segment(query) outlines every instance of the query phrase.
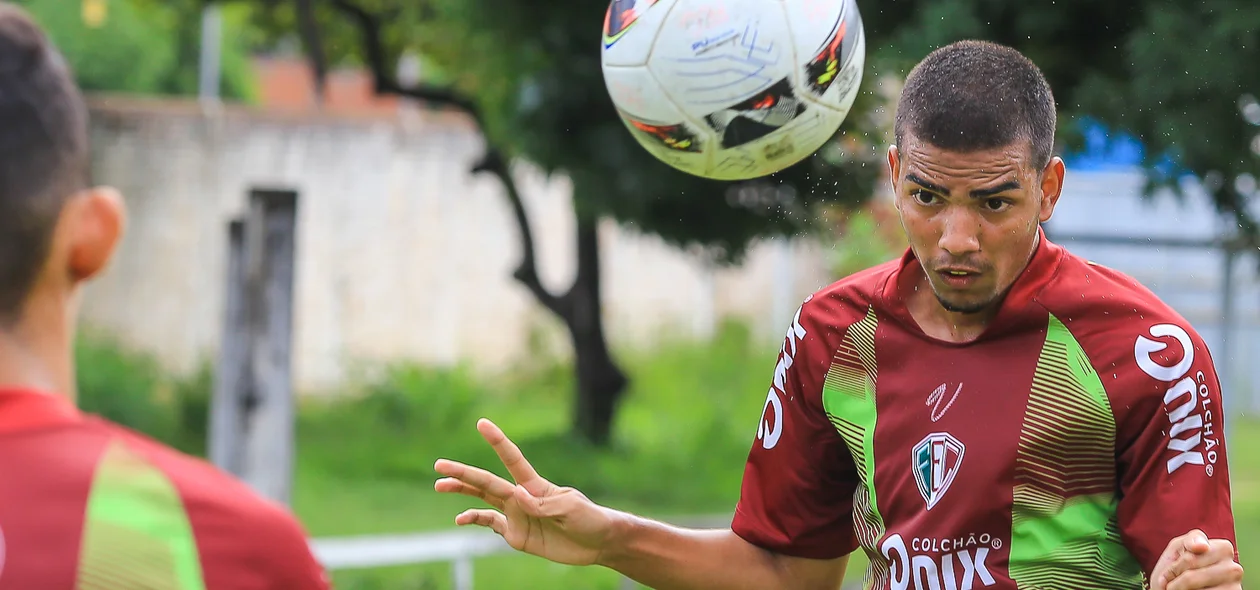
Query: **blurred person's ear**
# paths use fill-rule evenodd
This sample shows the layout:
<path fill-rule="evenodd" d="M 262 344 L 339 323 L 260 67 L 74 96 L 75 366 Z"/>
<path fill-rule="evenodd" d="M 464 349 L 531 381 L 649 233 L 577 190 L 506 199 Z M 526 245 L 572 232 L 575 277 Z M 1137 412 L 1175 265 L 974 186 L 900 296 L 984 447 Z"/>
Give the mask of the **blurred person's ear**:
<path fill-rule="evenodd" d="M 120 192 L 110 187 L 94 187 L 77 193 L 66 202 L 58 222 L 52 249 L 53 256 L 62 258 L 71 280 L 76 283 L 93 278 L 107 267 L 117 248 L 124 232 L 126 221 L 126 211 Z"/>

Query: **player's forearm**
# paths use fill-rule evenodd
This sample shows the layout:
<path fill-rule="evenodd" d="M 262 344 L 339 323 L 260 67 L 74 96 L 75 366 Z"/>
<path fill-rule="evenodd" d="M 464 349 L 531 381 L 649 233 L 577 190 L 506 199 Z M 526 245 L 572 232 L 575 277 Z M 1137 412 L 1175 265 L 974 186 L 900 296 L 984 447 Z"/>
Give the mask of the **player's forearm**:
<path fill-rule="evenodd" d="M 731 590 L 793 587 L 787 577 L 787 572 L 775 555 L 745 541 L 729 529 L 713 530 L 685 529 L 626 514 L 619 522 L 612 539 L 600 559 L 600 563 L 656 590 L 699 590 L 716 589 Z"/>

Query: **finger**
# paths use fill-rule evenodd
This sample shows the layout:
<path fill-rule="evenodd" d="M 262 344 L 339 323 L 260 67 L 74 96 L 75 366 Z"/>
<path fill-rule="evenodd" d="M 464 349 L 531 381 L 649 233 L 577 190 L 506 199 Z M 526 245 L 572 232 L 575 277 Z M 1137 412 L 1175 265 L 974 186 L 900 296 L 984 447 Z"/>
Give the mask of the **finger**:
<path fill-rule="evenodd" d="M 456 462 L 445 460 L 438 460 L 434 466 L 435 471 L 450 478 L 454 478 L 483 491 L 487 494 L 496 498 L 501 502 L 512 496 L 515 486 L 504 479 L 486 470 Z"/>
<path fill-rule="evenodd" d="M 1243 579 L 1243 566 L 1231 560 L 1218 562 L 1207 567 L 1185 571 L 1167 584 L 1167 590 L 1194 590 L 1233 587 Z"/>
<path fill-rule="evenodd" d="M 504 465 L 508 470 L 515 482 L 526 487 L 528 491 L 536 495 L 544 495 L 550 488 L 550 483 L 540 477 L 524 456 L 517 445 L 510 440 L 499 427 L 489 420 L 484 418 L 478 421 L 478 430 L 495 451 Z"/>
<path fill-rule="evenodd" d="M 1164 585 L 1173 580 L 1179 573 L 1188 569 L 1186 563 L 1177 563 L 1187 555 L 1193 556 L 1197 553 L 1190 548 L 1199 546 L 1198 541 L 1206 538 L 1202 531 L 1195 529 L 1171 540 L 1159 558 L 1152 574 L 1152 590 L 1164 590 Z"/>
<path fill-rule="evenodd" d="M 456 524 L 460 526 L 468 526 L 472 525 L 485 527 L 489 528 L 501 536 L 505 536 L 507 531 L 508 522 L 506 516 L 496 510 L 482 509 L 475 509 L 466 511 L 458 515 L 455 520 Z"/>
<path fill-rule="evenodd" d="M 1184 550 L 1197 554 L 1202 554 L 1208 552 L 1210 548 L 1210 544 L 1207 535 L 1200 530 L 1196 529 L 1191 531 L 1182 537 L 1183 541 L 1182 546 Z"/>
<path fill-rule="evenodd" d="M 1169 544 L 1159 558 L 1153 571 L 1151 577 L 1151 590 L 1166 590 L 1167 583 L 1173 579 L 1174 575 L 1169 572 L 1169 568 L 1174 564 L 1182 552 L 1180 539 L 1173 539 Z"/>
<path fill-rule="evenodd" d="M 1165 580 L 1170 583 L 1186 572 L 1208 566 L 1218 560 L 1213 559 L 1208 556 L 1198 554 L 1183 550 L 1175 560 L 1169 564 L 1165 572 Z"/>
<path fill-rule="evenodd" d="M 1169 583 L 1178 578 L 1184 573 L 1209 568 L 1218 564 L 1234 562 L 1235 553 L 1233 546 L 1228 540 L 1218 539 L 1209 542 L 1210 550 L 1201 554 L 1192 553 L 1188 551 L 1183 552 L 1167 569 L 1166 578 Z"/>
<path fill-rule="evenodd" d="M 455 493 L 477 498 L 498 509 L 503 509 L 504 504 L 504 500 L 488 494 L 482 489 L 472 486 L 454 478 L 444 478 L 437 481 L 434 486 L 436 491 L 442 493 Z"/>
<path fill-rule="evenodd" d="M 1170 564 L 1178 558 L 1184 550 L 1185 538 L 1182 536 L 1171 540 L 1168 544 L 1158 560 L 1157 565 L 1157 570 L 1160 565 L 1166 565 Z"/>

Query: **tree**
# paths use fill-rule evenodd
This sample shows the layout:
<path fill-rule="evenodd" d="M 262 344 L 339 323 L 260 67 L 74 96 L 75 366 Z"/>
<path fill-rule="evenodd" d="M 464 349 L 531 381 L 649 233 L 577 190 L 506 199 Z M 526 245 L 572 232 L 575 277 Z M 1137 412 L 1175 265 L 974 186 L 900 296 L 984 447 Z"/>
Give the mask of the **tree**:
<path fill-rule="evenodd" d="M 839 142 L 815 156 L 771 178 L 741 184 L 710 181 L 679 172 L 658 161 L 637 145 L 617 117 L 602 80 L 598 42 L 606 4 L 575 0 L 538 3 L 511 3 L 492 0 L 431 0 L 425 3 L 379 0 L 304 0 L 291 4 L 277 4 L 263 25 L 274 31 L 299 31 L 317 73 L 338 57 L 332 47 L 358 48 L 339 57 L 358 57 L 374 74 L 378 91 L 403 95 L 466 111 L 476 120 L 487 139 L 486 153 L 472 170 L 500 178 L 520 229 L 522 260 L 513 276 L 566 325 L 574 351 L 577 382 L 574 428 L 585 440 L 598 444 L 608 443 L 617 402 L 628 381 L 607 347 L 602 314 L 597 220 L 610 217 L 679 246 L 696 248 L 715 261 L 736 262 L 757 237 L 812 231 L 815 207 L 821 204 L 864 202 L 878 173 L 873 150 L 863 150 L 877 125 L 863 116 L 875 102 L 869 90 L 858 101 Z M 552 293 L 538 281 L 531 226 L 508 163 L 523 158 L 551 173 L 566 173 L 575 189 L 577 272 L 571 287 L 562 293 Z M 448 74 L 449 83 L 402 86 L 392 73 L 397 59 L 406 51 L 422 53 Z"/>
<path fill-rule="evenodd" d="M 141 94 L 188 95 L 197 94 L 197 66 L 200 33 L 199 20 L 200 0 L 123 0 L 119 1 L 83 0 L 85 10 L 67 10 L 68 5 L 77 7 L 81 0 L 17 0 L 19 4 L 31 14 L 58 47 L 71 67 L 81 88 L 88 92 L 117 92 Z M 247 99 L 252 96 L 252 78 L 248 68 L 249 38 L 239 34 L 247 25 L 248 5 L 236 5 L 227 14 L 228 41 L 224 47 L 224 64 L 221 88 L 226 98 Z"/>
<path fill-rule="evenodd" d="M 648 156 L 617 122 L 600 75 L 598 30 L 607 3 L 573 0 L 530 3 L 504 0 L 260 0 L 278 8 L 269 15 L 271 27 L 300 28 L 317 70 L 336 57 L 358 56 L 375 73 L 378 91 L 406 95 L 470 112 L 487 137 L 488 150 L 474 170 L 499 176 L 521 227 L 523 261 L 514 276 L 568 326 L 574 346 L 578 379 L 576 429 L 590 441 L 606 442 L 617 400 L 627 381 L 606 348 L 600 314 L 596 219 L 608 216 L 681 247 L 694 247 L 721 261 L 735 261 L 756 237 L 808 232 L 817 207 L 832 203 L 856 204 L 866 199 L 881 166 L 887 119 L 876 90 L 883 79 L 900 77 L 931 49 L 963 37 L 988 39 L 1017 47 L 1044 68 L 1060 102 L 1064 150 L 1081 144 L 1077 121 L 1089 114 L 1116 131 L 1133 134 L 1146 144 L 1150 186 L 1173 186 L 1186 174 L 1202 179 L 1218 208 L 1235 216 L 1244 235 L 1256 237 L 1256 225 L 1246 211 L 1247 182 L 1224 182 L 1253 173 L 1258 165 L 1237 105 L 1245 91 L 1255 91 L 1260 48 L 1253 33 L 1260 25 L 1247 0 L 1211 0 L 1199 3 L 1148 0 L 1120 3 L 1067 0 L 1035 5 L 1014 0 L 904 0 L 862 4 L 869 56 L 859 100 L 835 141 L 812 158 L 773 177 L 745 183 L 714 183 L 676 172 Z M 537 280 L 529 222 L 506 162 L 524 158 L 548 171 L 565 173 L 573 180 L 579 265 L 573 286 L 561 295 L 548 292 Z M 392 64 L 406 51 L 430 56 L 447 75 L 443 83 L 403 87 L 392 75 Z"/>

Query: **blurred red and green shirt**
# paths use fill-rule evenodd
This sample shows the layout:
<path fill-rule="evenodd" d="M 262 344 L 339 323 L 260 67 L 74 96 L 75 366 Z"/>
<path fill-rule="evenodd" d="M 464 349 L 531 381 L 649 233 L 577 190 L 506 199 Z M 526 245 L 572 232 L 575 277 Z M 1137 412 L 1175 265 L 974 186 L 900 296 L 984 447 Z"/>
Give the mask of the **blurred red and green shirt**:
<path fill-rule="evenodd" d="M 202 460 L 186 456 L 139 434 L 78 411 L 65 399 L 39 391 L 0 391 L 0 590 L 84 590 L 138 588 L 161 590 L 329 589 L 329 582 L 321 565 L 313 557 L 303 528 L 284 508 L 259 497 L 247 486 Z"/>

